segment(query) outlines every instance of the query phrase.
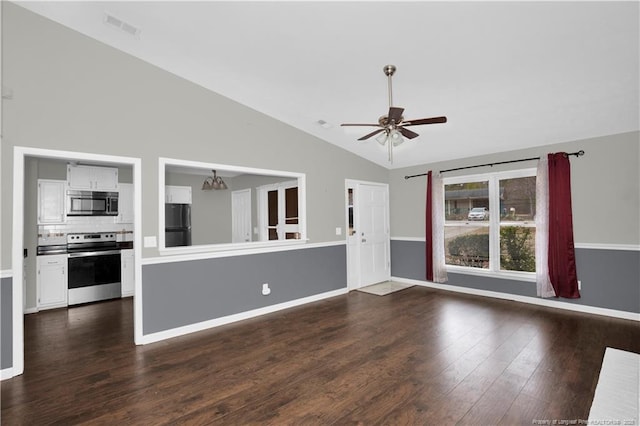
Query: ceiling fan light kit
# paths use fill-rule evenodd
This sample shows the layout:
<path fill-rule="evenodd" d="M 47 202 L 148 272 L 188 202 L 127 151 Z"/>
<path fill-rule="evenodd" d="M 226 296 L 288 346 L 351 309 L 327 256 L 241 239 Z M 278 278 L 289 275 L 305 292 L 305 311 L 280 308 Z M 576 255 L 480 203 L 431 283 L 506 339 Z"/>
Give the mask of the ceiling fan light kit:
<path fill-rule="evenodd" d="M 385 65 L 382 70 L 388 79 L 388 86 L 389 108 L 388 114 L 380 117 L 377 124 L 368 124 L 344 123 L 340 126 L 372 126 L 380 128 L 359 138 L 360 141 L 365 140 L 377 135 L 376 141 L 382 145 L 388 144 L 389 162 L 393 163 L 393 153 L 392 148 L 397 146 L 403 143 L 405 138 L 412 139 L 420 135 L 405 127 L 412 126 L 430 124 L 446 123 L 448 119 L 444 116 L 418 119 L 414 120 L 404 120 L 403 113 L 405 108 L 393 107 L 392 78 L 397 69 L 394 65 Z"/>

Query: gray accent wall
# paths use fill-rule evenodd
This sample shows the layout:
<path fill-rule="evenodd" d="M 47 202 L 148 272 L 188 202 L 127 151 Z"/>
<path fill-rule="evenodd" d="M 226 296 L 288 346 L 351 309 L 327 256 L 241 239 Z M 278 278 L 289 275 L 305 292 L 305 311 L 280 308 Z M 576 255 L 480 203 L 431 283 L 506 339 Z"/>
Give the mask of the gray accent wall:
<path fill-rule="evenodd" d="M 640 251 L 624 250 L 611 250 L 576 248 L 576 260 L 578 279 L 582 282 L 581 299 L 548 299 L 594 307 L 604 308 L 640 314 Z M 392 240 L 391 245 L 391 274 L 395 277 L 426 281 L 425 243 L 420 241 Z M 522 296 L 536 297 L 536 286 L 535 282 L 477 276 L 468 274 L 448 273 L 448 285 Z"/>
<path fill-rule="evenodd" d="M 143 335 L 155 333 L 307 297 L 346 288 L 346 246 L 342 244 L 322 247 L 249 255 L 157 264 L 143 265 L 142 297 L 143 303 Z M 271 295 L 263 296 L 261 292 L 263 283 L 268 283 L 271 290 Z"/>
<path fill-rule="evenodd" d="M 0 369 L 5 369 L 13 367 L 13 331 L 12 278 L 2 278 L 0 281 L 0 362 Z"/>

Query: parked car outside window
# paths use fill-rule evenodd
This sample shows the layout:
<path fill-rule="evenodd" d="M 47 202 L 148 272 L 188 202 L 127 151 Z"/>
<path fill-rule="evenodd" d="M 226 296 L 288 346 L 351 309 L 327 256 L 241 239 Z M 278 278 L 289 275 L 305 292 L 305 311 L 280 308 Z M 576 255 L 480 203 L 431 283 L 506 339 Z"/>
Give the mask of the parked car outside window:
<path fill-rule="evenodd" d="M 468 214 L 468 220 L 484 220 L 489 218 L 489 212 L 487 208 L 485 207 L 477 207 L 471 209 Z"/>

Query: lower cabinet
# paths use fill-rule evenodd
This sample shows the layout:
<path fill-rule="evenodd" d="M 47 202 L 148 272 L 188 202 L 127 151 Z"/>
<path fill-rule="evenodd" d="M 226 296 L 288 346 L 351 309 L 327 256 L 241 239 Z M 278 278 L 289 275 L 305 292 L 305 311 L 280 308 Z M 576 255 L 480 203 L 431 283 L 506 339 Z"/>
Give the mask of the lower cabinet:
<path fill-rule="evenodd" d="M 125 250 L 121 250 L 121 289 L 123 297 L 132 296 L 134 295 L 135 271 L 134 266 L 134 249 L 127 249 Z"/>
<path fill-rule="evenodd" d="M 67 255 L 48 255 L 44 256 L 37 256 L 37 307 L 42 310 L 63 307 L 67 306 L 67 296 L 68 292 L 67 285 Z"/>

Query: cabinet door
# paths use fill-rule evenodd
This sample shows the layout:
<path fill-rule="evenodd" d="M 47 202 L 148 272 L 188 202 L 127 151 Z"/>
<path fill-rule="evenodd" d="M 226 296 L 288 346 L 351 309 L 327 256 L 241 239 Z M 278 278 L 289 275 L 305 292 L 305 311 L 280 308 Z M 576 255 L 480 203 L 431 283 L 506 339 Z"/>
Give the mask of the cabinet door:
<path fill-rule="evenodd" d="M 165 203 L 184 204 L 192 204 L 192 190 L 190 186 L 181 186 L 167 185 L 165 188 Z"/>
<path fill-rule="evenodd" d="M 133 223 L 134 219 L 133 198 L 133 184 L 125 183 L 121 183 L 118 187 L 119 196 L 118 203 L 118 223 Z"/>
<path fill-rule="evenodd" d="M 80 165 L 67 165 L 67 183 L 70 188 L 80 190 L 109 191 L 113 191 L 117 190 L 118 184 L 118 169 L 111 167 L 85 166 Z"/>
<path fill-rule="evenodd" d="M 37 263 L 38 268 L 37 279 L 38 309 L 48 309 L 52 308 L 63 307 L 67 305 L 67 255 L 52 255 L 50 256 L 37 256 Z"/>
<path fill-rule="evenodd" d="M 47 224 L 64 223 L 66 219 L 65 212 L 65 182 L 54 180 L 38 180 L 38 198 L 37 203 L 38 207 L 38 224 Z"/>
<path fill-rule="evenodd" d="M 67 182 L 69 187 L 73 189 L 84 190 L 90 190 L 94 189 L 93 186 L 92 167 L 88 166 L 81 166 L 67 165 Z"/>
<path fill-rule="evenodd" d="M 121 275 L 121 289 L 123 297 L 128 296 L 132 296 L 134 293 L 135 274 L 134 265 L 134 250 L 121 250 L 121 266 L 122 270 Z"/>
<path fill-rule="evenodd" d="M 114 191 L 118 189 L 118 169 L 109 167 L 93 167 L 94 190 L 105 191 Z"/>

